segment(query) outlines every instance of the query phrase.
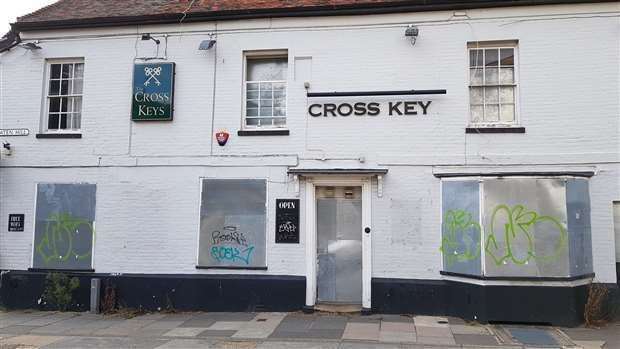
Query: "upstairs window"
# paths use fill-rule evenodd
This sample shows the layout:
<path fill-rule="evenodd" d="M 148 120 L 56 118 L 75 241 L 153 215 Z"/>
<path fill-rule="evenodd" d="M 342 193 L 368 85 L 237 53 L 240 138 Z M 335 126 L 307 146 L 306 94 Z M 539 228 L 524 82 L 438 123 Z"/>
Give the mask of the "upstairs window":
<path fill-rule="evenodd" d="M 475 42 L 468 44 L 469 56 L 469 76 L 470 104 L 471 124 L 476 125 L 504 125 L 508 126 L 516 124 L 516 94 L 517 90 L 516 67 L 516 42 L 491 42 L 485 43 Z"/>
<path fill-rule="evenodd" d="M 286 104 L 287 72 L 288 58 L 286 53 L 282 54 L 271 54 L 267 55 L 259 54 L 246 54 L 245 87 L 245 103 L 244 128 L 286 128 Z"/>
<path fill-rule="evenodd" d="M 64 60 L 62 61 L 54 60 L 48 62 L 47 71 L 46 98 L 46 105 L 43 123 L 43 127 L 44 131 L 53 132 L 64 132 L 79 131 L 81 127 L 82 99 L 83 89 L 83 80 L 84 64 L 82 60 Z"/>

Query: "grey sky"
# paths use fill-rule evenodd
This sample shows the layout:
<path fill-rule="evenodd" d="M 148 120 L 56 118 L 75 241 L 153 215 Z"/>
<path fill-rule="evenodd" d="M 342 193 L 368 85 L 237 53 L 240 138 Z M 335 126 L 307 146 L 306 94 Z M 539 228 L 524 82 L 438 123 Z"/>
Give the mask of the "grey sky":
<path fill-rule="evenodd" d="M 17 17 L 34 11 L 49 4 L 56 2 L 58 0 L 0 0 L 0 37 L 10 29 L 9 23 L 15 22 Z"/>

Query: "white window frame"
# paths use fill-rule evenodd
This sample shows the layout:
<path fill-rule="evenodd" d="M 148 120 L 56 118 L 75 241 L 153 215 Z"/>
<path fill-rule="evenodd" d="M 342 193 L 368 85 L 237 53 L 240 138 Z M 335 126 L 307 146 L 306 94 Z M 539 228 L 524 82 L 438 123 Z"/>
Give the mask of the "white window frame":
<path fill-rule="evenodd" d="M 276 50 L 269 50 L 247 51 L 243 51 L 242 102 L 242 111 L 241 130 L 248 130 L 257 131 L 264 130 L 288 130 L 289 93 L 288 95 L 290 67 L 291 65 L 289 59 L 288 50 L 284 49 L 280 49 Z M 285 118 L 285 125 L 279 125 L 261 126 L 255 125 L 247 125 L 246 121 L 247 117 L 247 67 L 248 59 L 268 59 L 271 58 L 287 58 L 287 65 L 286 80 L 258 81 L 250 81 L 254 83 L 285 83 L 285 95 L 286 111 L 284 116 L 270 116 L 273 118 Z M 249 118 L 261 118 L 260 114 L 259 116 Z"/>
<path fill-rule="evenodd" d="M 45 72 L 43 101 L 40 130 L 42 133 L 55 134 L 82 134 L 82 129 L 84 98 L 85 64 L 84 58 L 65 58 L 59 59 L 53 58 L 55 59 L 46 59 L 45 64 Z M 50 94 L 49 96 L 51 73 L 51 66 L 57 64 L 80 64 L 80 63 L 84 65 L 84 70 L 82 78 L 83 85 L 82 86 L 82 93 L 78 95 L 69 94 L 67 95 L 59 95 L 54 97 L 64 96 L 62 97 L 82 97 L 82 104 L 80 112 L 80 129 L 48 129 L 49 120 Z M 60 116 L 59 121 L 60 123 Z"/>
<path fill-rule="evenodd" d="M 467 42 L 467 80 L 468 92 L 467 96 L 468 100 L 468 125 L 471 127 L 520 127 L 520 105 L 519 88 L 520 84 L 519 79 L 519 49 L 518 40 L 504 40 L 500 41 Z M 479 86 L 471 86 L 471 72 L 470 51 L 477 49 L 513 49 L 514 68 L 513 84 L 509 85 L 514 87 L 514 118 L 512 122 L 504 122 L 500 120 L 491 122 L 489 121 L 474 122 L 472 113 L 471 92 L 471 87 L 482 87 L 484 92 L 484 87 L 488 87 L 484 83 L 485 79 L 485 75 L 483 71 L 483 84 Z M 500 58 L 498 55 L 498 68 L 501 69 Z M 502 96 L 498 96 L 498 103 L 501 112 L 501 104 L 499 100 Z M 498 84 L 497 87 L 506 86 L 510 84 Z M 498 69 L 498 80 L 500 73 Z M 485 102 L 483 108 L 487 107 Z"/>

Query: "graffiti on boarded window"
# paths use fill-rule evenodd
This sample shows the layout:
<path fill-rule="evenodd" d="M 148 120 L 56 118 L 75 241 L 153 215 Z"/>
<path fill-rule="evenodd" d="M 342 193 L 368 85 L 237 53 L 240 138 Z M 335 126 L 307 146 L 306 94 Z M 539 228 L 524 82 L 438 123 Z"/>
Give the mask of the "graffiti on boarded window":
<path fill-rule="evenodd" d="M 33 267 L 48 269 L 92 269 L 92 251 L 95 232 L 94 224 L 95 220 L 95 207 L 96 185 L 88 184 L 38 184 L 37 189 L 35 235 L 33 258 Z"/>
<path fill-rule="evenodd" d="M 570 178 L 507 178 L 501 179 L 489 179 L 482 181 L 443 181 L 442 232 L 442 243 L 440 249 L 443 255 L 445 271 L 474 275 L 534 277 L 564 277 L 580 275 L 592 272 L 589 200 L 587 180 Z M 484 264 L 481 256 L 484 252 Z M 478 213 L 481 206 L 482 214 Z"/>

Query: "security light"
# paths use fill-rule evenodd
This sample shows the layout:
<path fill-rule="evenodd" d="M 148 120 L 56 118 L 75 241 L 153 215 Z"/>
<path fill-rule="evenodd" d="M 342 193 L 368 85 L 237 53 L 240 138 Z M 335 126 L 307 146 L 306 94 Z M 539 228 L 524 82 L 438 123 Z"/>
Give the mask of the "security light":
<path fill-rule="evenodd" d="M 210 39 L 209 40 L 205 40 L 201 41 L 201 42 L 198 49 L 201 50 L 208 50 L 212 48 L 216 43 L 216 40 Z"/>
<path fill-rule="evenodd" d="M 146 34 L 142 34 L 141 40 L 145 41 L 149 40 L 153 40 L 158 46 L 160 44 L 160 40 L 154 38 L 148 33 L 144 33 Z"/>
<path fill-rule="evenodd" d="M 19 46 L 23 48 L 31 51 L 34 50 L 42 49 L 43 48 L 37 45 L 37 42 L 27 42 L 29 43 L 20 44 Z"/>
<path fill-rule="evenodd" d="M 409 25 L 405 31 L 405 37 L 407 37 L 411 38 L 411 44 L 414 45 L 415 45 L 417 38 L 419 34 L 419 30 L 416 26 L 412 25 Z"/>

